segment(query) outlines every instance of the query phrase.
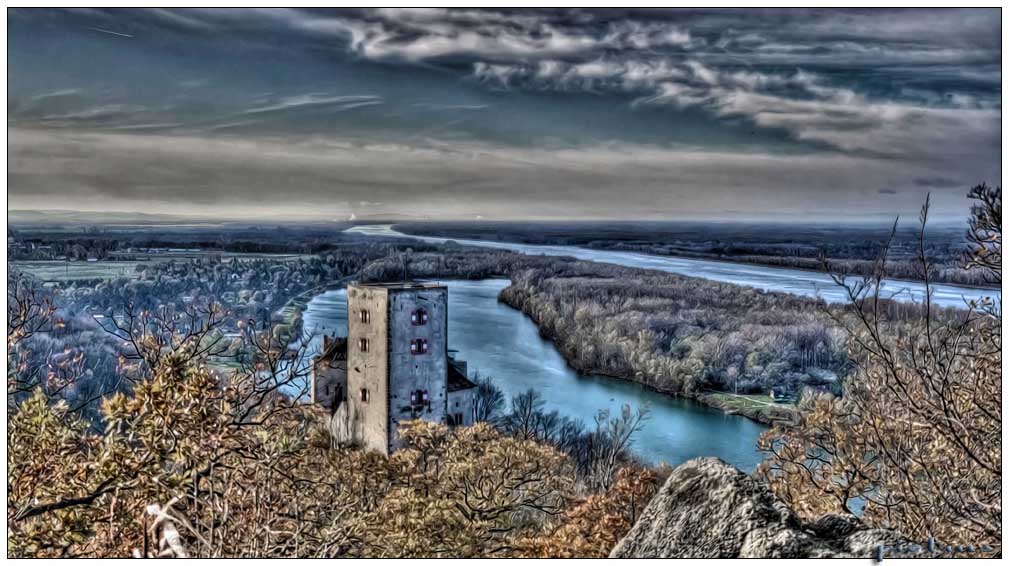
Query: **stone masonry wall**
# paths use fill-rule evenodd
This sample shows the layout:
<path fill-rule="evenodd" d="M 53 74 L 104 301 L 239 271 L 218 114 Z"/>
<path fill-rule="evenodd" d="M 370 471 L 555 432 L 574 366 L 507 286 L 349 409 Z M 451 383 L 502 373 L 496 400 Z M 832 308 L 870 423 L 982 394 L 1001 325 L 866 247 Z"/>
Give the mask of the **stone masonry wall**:
<path fill-rule="evenodd" d="M 349 428 L 354 441 L 361 444 L 364 448 L 378 451 L 384 454 L 389 454 L 388 407 L 386 400 L 388 396 L 388 341 L 389 333 L 387 313 L 388 309 L 388 289 L 364 286 L 360 287 L 350 285 L 347 292 L 348 308 L 348 408 Z M 359 315 L 362 309 L 370 312 L 370 322 L 362 322 Z M 362 353 L 360 343 L 361 338 L 368 339 L 368 351 Z M 368 401 L 362 400 L 362 390 L 367 391 Z"/>

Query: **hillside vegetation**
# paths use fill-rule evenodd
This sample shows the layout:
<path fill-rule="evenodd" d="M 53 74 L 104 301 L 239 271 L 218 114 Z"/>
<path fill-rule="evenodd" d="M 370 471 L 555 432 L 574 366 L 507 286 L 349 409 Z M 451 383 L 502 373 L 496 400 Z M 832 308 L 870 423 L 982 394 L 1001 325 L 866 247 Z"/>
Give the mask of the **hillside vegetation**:
<path fill-rule="evenodd" d="M 852 354 L 858 362 L 855 370 L 844 382 L 844 396 L 810 395 L 803 401 L 797 422 L 782 422 L 762 435 L 760 445 L 768 456 L 758 471 L 778 495 L 803 517 L 814 518 L 830 513 L 852 516 L 859 514 L 868 524 L 890 528 L 915 541 L 934 539 L 939 546 L 949 545 L 957 553 L 1001 553 L 1002 453 L 1002 326 L 1000 297 L 978 301 L 953 316 L 939 317 L 928 301 L 918 306 L 921 316 L 914 325 L 898 324 L 890 314 L 879 308 L 880 282 L 888 276 L 886 256 L 882 256 L 871 278 L 849 287 L 854 316 L 849 325 Z M 969 193 L 974 202 L 969 224 L 971 248 L 964 266 L 991 284 L 1001 286 L 1001 188 L 978 185 Z M 922 234 L 930 211 L 927 202 L 921 213 Z M 927 270 L 929 259 L 924 252 L 919 259 Z"/>
<path fill-rule="evenodd" d="M 207 362 L 218 340 L 215 328 L 224 325 L 216 308 L 188 319 L 149 318 L 140 326 L 122 326 L 136 362 L 127 387 L 101 395 L 98 416 L 90 417 L 63 394 L 83 375 L 68 367 L 41 375 L 21 357 L 37 337 L 50 331 L 56 309 L 15 278 L 8 299 L 8 557 L 146 556 L 289 557 L 528 556 L 551 555 L 603 556 L 630 527 L 657 486 L 658 475 L 635 464 L 625 451 L 639 419 L 631 412 L 598 421 L 595 430 L 587 431 L 545 411 L 533 392 L 513 399 L 509 412 L 499 393 L 485 387 L 482 417 L 495 423 L 456 429 L 424 422 L 406 422 L 400 432 L 407 447 L 389 458 L 333 444 L 325 412 L 297 401 L 302 396 L 284 394 L 295 383 L 306 351 L 277 341 L 270 329 L 250 332 L 236 355 L 237 369 L 224 373 L 208 369 Z"/>

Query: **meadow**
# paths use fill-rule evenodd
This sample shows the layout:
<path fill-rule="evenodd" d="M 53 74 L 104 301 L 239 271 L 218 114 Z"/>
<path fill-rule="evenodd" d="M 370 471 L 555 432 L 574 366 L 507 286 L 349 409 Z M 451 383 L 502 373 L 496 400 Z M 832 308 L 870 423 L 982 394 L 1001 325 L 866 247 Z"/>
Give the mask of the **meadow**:
<path fill-rule="evenodd" d="M 9 262 L 11 266 L 21 271 L 32 275 L 44 282 L 58 282 L 108 280 L 126 277 L 133 277 L 135 273 L 154 264 L 175 261 L 185 262 L 201 257 L 215 256 L 227 262 L 233 259 L 267 259 L 275 261 L 294 261 L 312 256 L 300 254 L 238 253 L 228 252 L 218 252 L 210 250 L 188 250 L 159 254 L 134 254 L 135 259 L 87 261 L 45 260 L 30 260 Z"/>

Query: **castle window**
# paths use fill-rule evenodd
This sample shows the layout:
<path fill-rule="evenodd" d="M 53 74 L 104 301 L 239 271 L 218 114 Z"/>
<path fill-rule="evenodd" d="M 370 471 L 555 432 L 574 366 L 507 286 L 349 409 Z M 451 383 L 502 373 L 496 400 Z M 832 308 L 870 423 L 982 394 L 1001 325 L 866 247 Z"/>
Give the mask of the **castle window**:
<path fill-rule="evenodd" d="M 430 396 L 426 390 L 415 390 L 411 392 L 410 399 L 411 405 L 415 406 L 422 405 L 430 406 Z"/>
<path fill-rule="evenodd" d="M 369 402 L 370 398 L 370 393 L 368 389 L 366 388 L 361 388 L 360 393 L 360 397 L 361 401 L 365 403 Z"/>
<path fill-rule="evenodd" d="M 369 340 L 363 337 L 359 339 L 359 343 L 360 351 L 363 352 L 368 352 L 369 350 Z"/>
<path fill-rule="evenodd" d="M 428 341 L 423 338 L 417 338 L 412 340 L 411 339 L 410 348 L 411 354 L 415 355 L 426 354 L 428 351 Z"/>
<path fill-rule="evenodd" d="M 413 325 L 417 326 L 422 325 L 426 325 L 428 321 L 428 315 L 426 309 L 422 308 L 418 308 L 412 312 L 411 317 L 411 321 Z"/>
<path fill-rule="evenodd" d="M 371 318 L 370 317 L 370 312 L 364 308 L 359 311 L 359 318 L 360 322 L 366 324 L 370 323 Z"/>

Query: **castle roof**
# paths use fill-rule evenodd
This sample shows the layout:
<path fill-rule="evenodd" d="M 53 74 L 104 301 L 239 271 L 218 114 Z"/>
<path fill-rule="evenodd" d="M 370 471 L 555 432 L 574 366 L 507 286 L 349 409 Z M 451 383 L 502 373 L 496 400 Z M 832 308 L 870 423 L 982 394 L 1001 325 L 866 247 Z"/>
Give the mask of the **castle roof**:
<path fill-rule="evenodd" d="M 458 391 L 477 387 L 478 386 L 468 379 L 464 372 L 453 363 L 448 363 L 448 379 L 447 388 L 448 392 Z"/>
<path fill-rule="evenodd" d="M 398 282 L 367 282 L 369 283 L 355 282 L 351 283 L 352 286 L 359 287 L 369 287 L 396 290 L 419 289 L 425 289 L 444 288 L 445 286 L 441 284 L 429 282 L 407 281 L 402 281 Z"/>
<path fill-rule="evenodd" d="M 316 358 L 316 361 L 343 361 L 347 360 L 347 337 L 337 337 L 323 336 L 323 346 L 322 350 Z"/>

